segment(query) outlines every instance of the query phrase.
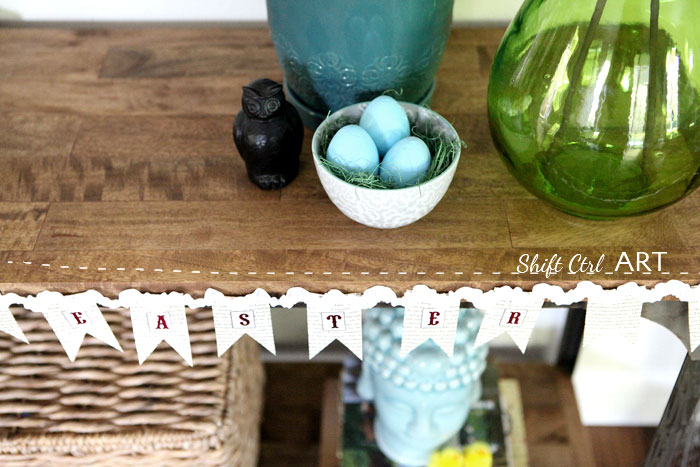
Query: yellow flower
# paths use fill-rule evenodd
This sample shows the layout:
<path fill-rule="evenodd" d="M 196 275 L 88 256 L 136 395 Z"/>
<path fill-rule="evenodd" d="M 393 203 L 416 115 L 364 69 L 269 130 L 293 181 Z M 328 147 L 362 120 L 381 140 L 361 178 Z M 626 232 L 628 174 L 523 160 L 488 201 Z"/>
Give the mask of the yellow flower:
<path fill-rule="evenodd" d="M 493 459 L 490 447 L 486 442 L 477 441 L 466 447 L 464 451 L 464 467 L 491 467 L 493 463 Z"/>
<path fill-rule="evenodd" d="M 462 454 L 458 449 L 452 448 L 446 448 L 442 450 L 433 453 L 429 460 L 428 467 L 464 467 L 464 458 Z"/>

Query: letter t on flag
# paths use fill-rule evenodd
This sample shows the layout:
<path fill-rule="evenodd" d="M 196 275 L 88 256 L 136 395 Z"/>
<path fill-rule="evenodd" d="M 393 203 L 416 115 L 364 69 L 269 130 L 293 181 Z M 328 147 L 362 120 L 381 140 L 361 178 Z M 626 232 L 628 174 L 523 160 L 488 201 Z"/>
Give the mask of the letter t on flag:
<path fill-rule="evenodd" d="M 209 288 L 205 293 L 205 302 L 212 306 L 217 344 L 218 355 L 220 356 L 246 333 L 274 355 L 276 352 L 271 318 L 270 297 L 266 291 L 258 289 L 252 294 L 242 297 L 227 297 L 220 292 Z"/>
<path fill-rule="evenodd" d="M 503 288 L 495 291 L 495 305 L 484 310 L 485 315 L 475 341 L 475 347 L 479 347 L 504 333 L 509 334 L 523 354 L 524 354 L 531 335 L 541 311 L 544 299 L 518 289 Z"/>
<path fill-rule="evenodd" d="M 309 358 L 312 358 L 336 339 L 343 344 L 362 361 L 362 311 L 360 303 L 361 297 L 356 295 L 345 295 L 337 290 L 332 290 L 323 296 L 312 298 L 307 304 L 307 321 L 309 348 Z"/>

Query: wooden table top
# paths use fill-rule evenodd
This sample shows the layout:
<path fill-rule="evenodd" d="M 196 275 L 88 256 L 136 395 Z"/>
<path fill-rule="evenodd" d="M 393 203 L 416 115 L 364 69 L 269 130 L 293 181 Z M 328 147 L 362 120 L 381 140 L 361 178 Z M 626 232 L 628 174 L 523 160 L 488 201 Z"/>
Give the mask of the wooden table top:
<path fill-rule="evenodd" d="M 490 64 L 504 29 L 454 29 L 439 73 L 432 108 L 451 120 L 467 146 L 450 190 L 432 213 L 414 224 L 393 231 L 364 227 L 345 217 L 326 197 L 313 167 L 310 150 L 311 131 L 306 131 L 299 178 L 281 191 L 263 192 L 250 183 L 230 137 L 233 118 L 240 108 L 241 87 L 257 77 L 283 78 L 266 28 L 218 28 L 109 28 L 101 29 L 1 28 L 0 38 L 0 292 L 32 293 L 48 288 L 70 293 L 94 287 L 109 295 L 133 286 L 145 291 L 179 290 L 199 294 L 211 286 L 232 294 L 248 293 L 260 286 L 276 295 L 295 285 L 319 292 L 334 288 L 353 293 L 381 283 L 401 293 L 419 282 L 445 292 L 466 285 L 486 289 L 505 284 L 529 287 L 543 280 L 570 288 L 582 279 L 613 286 L 632 280 L 647 284 L 676 278 L 695 284 L 699 279 L 700 191 L 662 212 L 616 221 L 587 221 L 560 213 L 519 186 L 496 154 L 489 134 L 485 101 Z M 595 261 L 605 253 L 604 271 L 591 274 L 561 272 L 548 278 L 543 274 L 515 274 L 522 254 L 547 258 L 557 254 L 567 260 L 579 253 Z M 662 270 L 628 274 L 613 270 L 620 252 L 664 251 Z"/>

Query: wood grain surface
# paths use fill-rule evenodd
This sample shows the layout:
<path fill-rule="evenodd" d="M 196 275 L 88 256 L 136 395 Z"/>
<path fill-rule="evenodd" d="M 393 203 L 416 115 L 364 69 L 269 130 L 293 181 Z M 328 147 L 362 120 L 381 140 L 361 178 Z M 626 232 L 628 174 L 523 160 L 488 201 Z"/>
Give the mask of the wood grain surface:
<path fill-rule="evenodd" d="M 498 367 L 502 378 L 516 378 L 520 385 L 530 466 L 593 466 L 604 467 L 641 465 L 651 444 L 655 429 L 636 427 L 586 427 L 581 424 L 570 376 L 560 369 L 543 364 L 499 363 Z"/>
<path fill-rule="evenodd" d="M 588 279 L 610 287 L 631 280 L 646 284 L 677 278 L 694 284 L 700 280 L 700 193 L 662 211 L 635 218 L 604 222 L 583 220 L 560 213 L 519 186 L 500 160 L 491 142 L 486 111 L 486 94 L 491 61 L 504 30 L 500 29 L 454 29 L 438 77 L 432 108 L 448 118 L 468 145 L 449 191 L 432 213 L 409 227 L 384 231 L 365 227 L 346 218 L 327 198 L 313 167 L 310 150 L 311 131 L 306 131 L 299 178 L 283 190 L 265 193 L 250 183 L 230 137 L 233 118 L 240 108 L 241 86 L 260 76 L 283 79 L 267 29 L 262 28 L 0 28 L 0 292 L 33 293 L 46 287 L 71 293 L 91 286 L 111 295 L 132 286 L 151 291 L 178 290 L 199 294 L 212 285 L 228 293 L 247 293 L 260 286 L 277 295 L 296 285 L 320 292 L 335 288 L 354 293 L 380 283 L 401 292 L 421 282 L 442 291 L 467 285 L 486 289 L 505 284 L 529 287 L 544 280 L 567 287 Z M 595 260 L 605 253 L 605 270 L 598 273 L 515 274 L 522 254 L 547 258 L 557 254 L 567 260 L 578 253 Z M 617 256 L 622 252 L 666 251 L 662 269 L 643 274 L 614 271 Z"/>

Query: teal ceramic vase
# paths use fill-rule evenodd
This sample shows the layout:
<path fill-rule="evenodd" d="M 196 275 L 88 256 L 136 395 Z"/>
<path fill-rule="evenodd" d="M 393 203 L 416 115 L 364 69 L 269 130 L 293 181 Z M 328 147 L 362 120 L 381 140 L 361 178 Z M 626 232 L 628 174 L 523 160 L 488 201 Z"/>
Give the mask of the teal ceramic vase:
<path fill-rule="evenodd" d="M 287 96 L 300 113 L 306 127 L 316 128 L 328 113 L 358 102 L 369 101 L 388 90 L 396 91 L 397 98 L 403 101 L 421 104 L 429 103 L 434 87 L 434 78 L 447 44 L 452 17 L 453 0 L 356 0 L 349 2 L 342 0 L 267 0 L 268 22 L 279 61 L 284 71 Z"/>
<path fill-rule="evenodd" d="M 449 357 L 430 339 L 404 357 L 400 356 L 401 341 L 404 313 L 402 308 L 378 308 L 367 311 L 363 324 L 364 339 L 362 372 L 358 384 L 358 393 L 364 399 L 372 402 L 375 410 L 374 435 L 381 451 L 394 462 L 403 466 L 425 466 L 433 452 L 451 442 L 465 423 L 472 404 L 481 398 L 481 376 L 486 366 L 487 346 L 475 348 L 474 343 L 482 318 L 481 312 L 473 309 L 461 309 L 460 313 L 453 356 Z"/>
<path fill-rule="evenodd" d="M 488 95 L 488 109 L 494 141 L 509 169 L 528 190 L 566 212 L 583 217 L 601 219 L 635 215 L 662 208 L 686 196 L 700 185 L 700 31 L 696 24 L 700 16 L 700 0 L 527 0 L 507 32 L 495 57 Z"/>

